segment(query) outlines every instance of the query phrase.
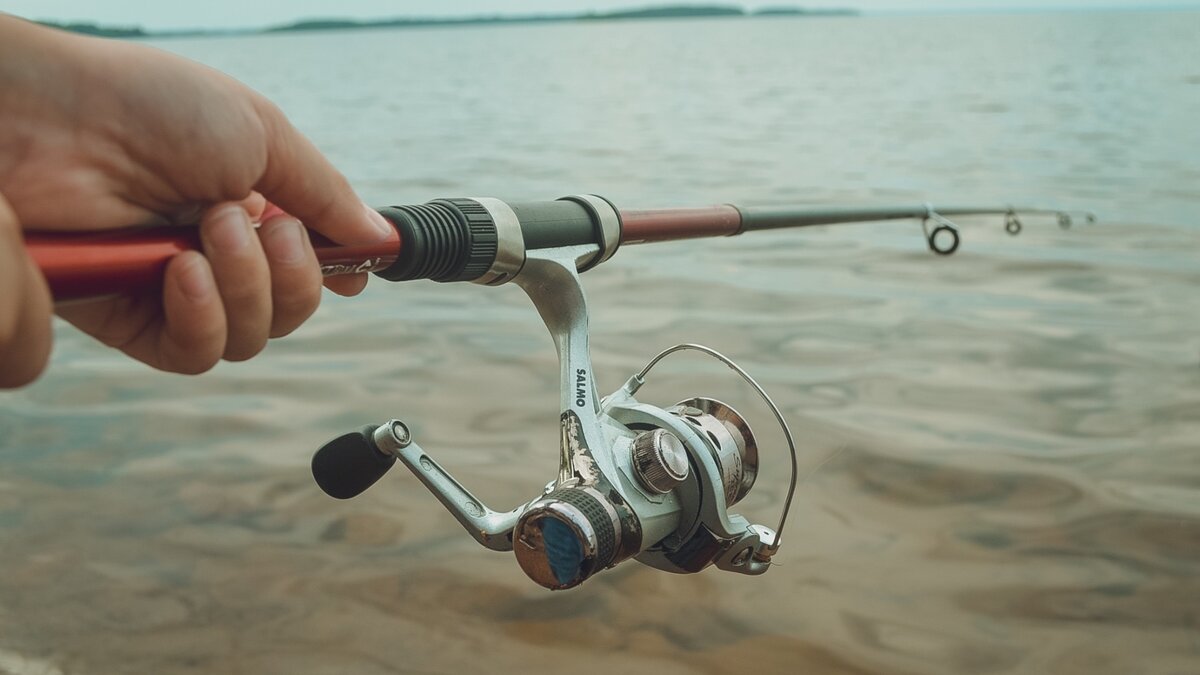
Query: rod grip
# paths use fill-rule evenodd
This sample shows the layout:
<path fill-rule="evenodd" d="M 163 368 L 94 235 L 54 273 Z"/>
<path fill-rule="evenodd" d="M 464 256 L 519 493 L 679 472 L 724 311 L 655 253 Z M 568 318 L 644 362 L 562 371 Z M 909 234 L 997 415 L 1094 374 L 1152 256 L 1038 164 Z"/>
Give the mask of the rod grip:
<path fill-rule="evenodd" d="M 479 278 L 488 272 L 496 258 L 499 242 L 494 218 L 479 202 L 469 199 L 440 199 L 425 204 L 384 207 L 379 212 L 396 227 L 405 245 L 392 265 L 375 273 L 379 276 L 390 281 L 429 279 L 440 282 L 471 281 Z"/>
<path fill-rule="evenodd" d="M 498 213 L 476 199 L 441 199 L 419 205 L 385 207 L 379 212 L 395 225 L 405 245 L 393 265 L 375 274 L 390 281 L 429 279 L 440 282 L 473 281 L 504 276 L 494 267 L 503 248 L 509 257 L 523 258 L 526 251 L 540 249 L 591 244 L 601 245 L 601 257 L 588 266 L 608 257 L 619 243 L 621 222 L 619 213 L 608 201 L 592 196 L 574 196 L 552 201 L 526 202 L 501 202 L 491 199 L 482 200 L 497 208 L 497 201 L 502 208 Z M 600 215 L 592 202 L 600 204 L 609 214 L 609 232 L 605 231 L 605 216 Z M 511 224 L 514 229 L 503 229 L 501 223 L 507 214 L 516 221 Z"/>

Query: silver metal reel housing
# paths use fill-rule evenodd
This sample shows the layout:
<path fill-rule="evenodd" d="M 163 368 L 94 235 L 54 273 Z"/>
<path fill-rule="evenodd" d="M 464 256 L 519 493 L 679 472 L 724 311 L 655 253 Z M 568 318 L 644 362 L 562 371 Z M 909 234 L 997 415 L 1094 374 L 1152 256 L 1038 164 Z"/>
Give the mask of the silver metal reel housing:
<path fill-rule="evenodd" d="M 704 397 L 695 397 L 681 402 L 667 410 L 681 418 L 707 435 L 717 449 L 715 458 L 720 466 L 727 505 L 732 506 L 745 497 L 753 486 L 758 475 L 759 461 L 757 442 L 745 418 L 732 407 L 718 400 Z"/>

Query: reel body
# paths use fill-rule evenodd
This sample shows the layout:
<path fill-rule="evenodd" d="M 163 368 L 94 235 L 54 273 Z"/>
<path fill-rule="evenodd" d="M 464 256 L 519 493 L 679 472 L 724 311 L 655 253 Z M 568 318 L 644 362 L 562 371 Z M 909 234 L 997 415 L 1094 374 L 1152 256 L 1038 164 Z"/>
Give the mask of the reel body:
<path fill-rule="evenodd" d="M 763 390 L 730 360 L 707 348 L 685 344 L 663 352 L 616 391 L 602 399 L 597 393 L 588 346 L 588 312 L 578 273 L 602 255 L 597 245 L 578 245 L 529 251 L 520 270 L 508 279 L 522 287 L 533 302 L 554 339 L 560 367 L 560 442 L 558 475 L 532 500 L 505 512 L 494 511 L 472 494 L 413 440 L 407 426 L 397 420 L 341 436 L 320 449 L 313 459 L 314 478 L 329 495 L 340 498 L 354 497 L 375 482 L 399 459 L 481 545 L 494 550 L 513 550 L 520 568 L 535 582 L 554 591 L 575 587 L 596 573 L 631 558 L 655 568 L 673 573 L 695 573 L 711 566 L 751 575 L 764 573 L 780 544 L 777 530 L 754 524 L 729 509 L 747 494 L 758 476 L 758 443 L 744 418 L 729 406 L 713 398 L 696 397 L 665 408 L 638 401 L 635 396 L 651 366 L 668 353 L 685 348 L 700 349 L 720 359 L 744 377 L 765 397 Z M 784 419 L 767 397 L 780 423 Z"/>

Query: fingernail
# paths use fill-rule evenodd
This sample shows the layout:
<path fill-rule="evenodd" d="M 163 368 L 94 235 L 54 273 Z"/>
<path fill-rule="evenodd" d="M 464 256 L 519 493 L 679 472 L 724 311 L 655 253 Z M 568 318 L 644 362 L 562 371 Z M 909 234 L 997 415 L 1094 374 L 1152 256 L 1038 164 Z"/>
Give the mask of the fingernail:
<path fill-rule="evenodd" d="M 273 222 L 264 243 L 267 254 L 274 261 L 286 264 L 294 264 L 303 260 L 305 256 L 302 227 L 298 221 L 284 218 Z"/>
<path fill-rule="evenodd" d="M 211 216 L 212 225 L 208 229 L 208 238 L 211 244 L 221 252 L 226 253 L 238 253 L 249 243 L 251 224 L 247 212 L 240 206 L 227 206 Z"/>
<path fill-rule="evenodd" d="M 396 231 L 394 225 L 385 218 L 377 211 L 369 206 L 364 205 L 368 218 L 373 224 L 382 236 L 381 238 L 386 238 L 394 235 Z"/>
<path fill-rule="evenodd" d="M 215 282 L 208 266 L 203 257 L 197 255 L 184 269 L 180 279 L 180 287 L 186 297 L 193 301 L 200 301 L 205 299 L 215 292 Z"/>

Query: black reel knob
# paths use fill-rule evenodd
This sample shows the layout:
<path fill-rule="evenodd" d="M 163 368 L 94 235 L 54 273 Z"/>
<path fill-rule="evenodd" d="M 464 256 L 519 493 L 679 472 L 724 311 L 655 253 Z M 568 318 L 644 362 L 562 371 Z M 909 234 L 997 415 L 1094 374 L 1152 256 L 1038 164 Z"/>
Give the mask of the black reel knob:
<path fill-rule="evenodd" d="M 337 499 L 349 499 L 360 494 L 380 479 L 396 463 L 396 457 L 380 450 L 374 439 L 374 434 L 378 426 L 366 426 L 360 430 L 342 435 L 328 442 L 315 453 L 312 460 L 312 471 L 315 481 L 326 494 Z"/>

